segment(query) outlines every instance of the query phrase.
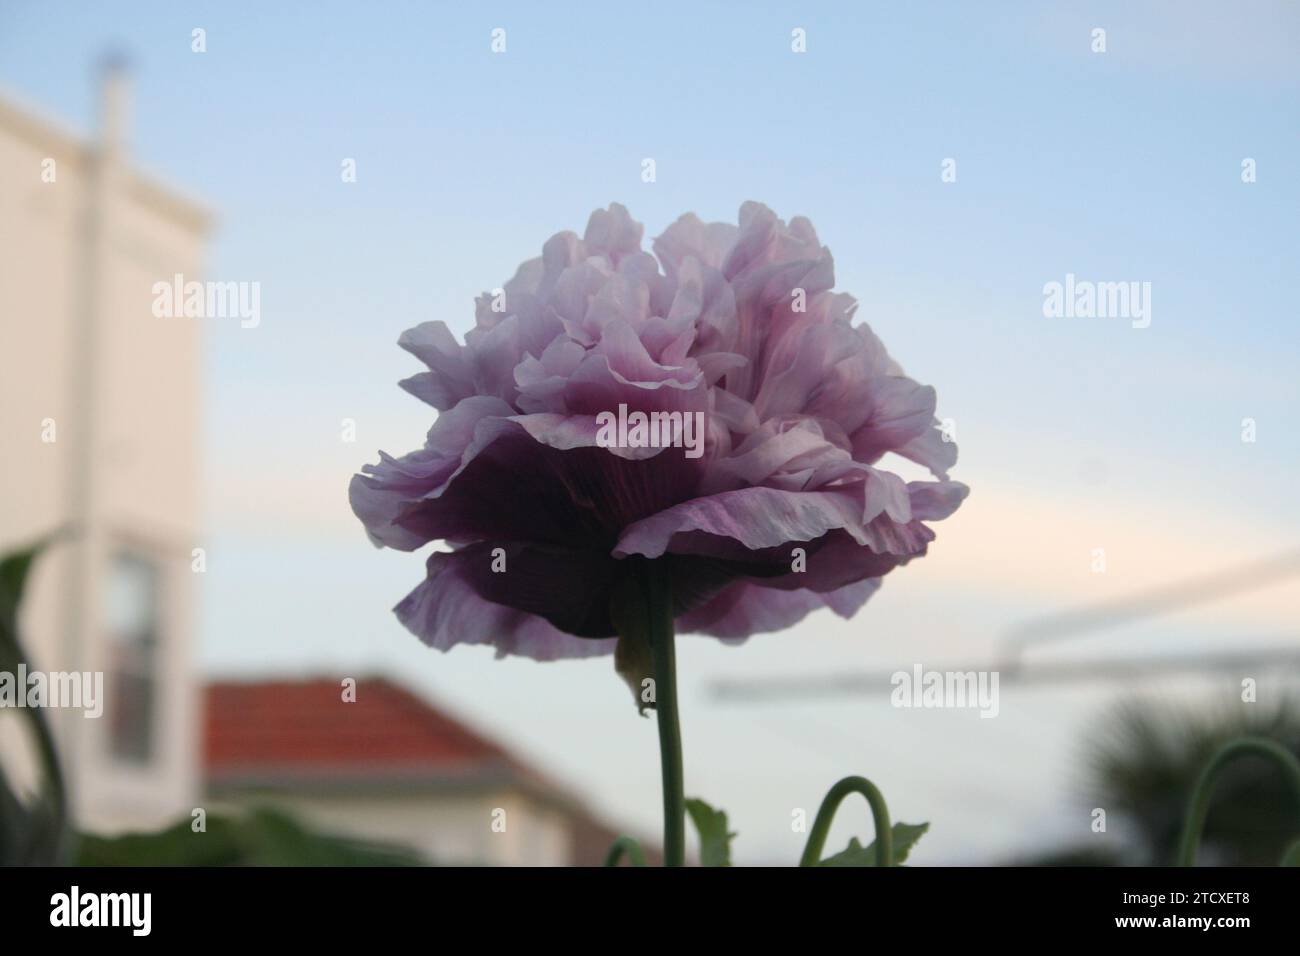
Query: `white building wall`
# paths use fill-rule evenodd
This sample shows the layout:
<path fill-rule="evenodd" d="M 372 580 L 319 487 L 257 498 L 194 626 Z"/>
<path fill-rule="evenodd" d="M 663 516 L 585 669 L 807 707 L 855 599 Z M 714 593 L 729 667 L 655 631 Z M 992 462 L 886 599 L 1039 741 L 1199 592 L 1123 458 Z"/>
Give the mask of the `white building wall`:
<path fill-rule="evenodd" d="M 198 794 L 198 687 L 191 663 L 195 584 L 190 550 L 199 544 L 199 450 L 202 320 L 154 318 L 152 284 L 178 273 L 200 279 L 206 227 L 204 212 L 135 176 L 121 164 L 105 179 L 99 238 L 89 224 L 95 201 L 94 154 L 80 142 L 0 99 L 0 461 L 0 552 L 76 522 L 79 531 L 47 552 L 36 567 L 21 620 L 28 654 L 42 670 L 106 670 L 104 587 L 107 563 L 114 550 L 126 548 L 153 561 L 160 577 L 155 744 L 151 758 L 140 764 L 110 755 L 106 737 L 116 702 L 108 698 L 103 718 L 91 720 L 74 711 L 52 712 L 79 826 L 101 831 L 156 826 L 189 811 Z M 14 763 L 18 742 L 14 714 L 0 714 L 0 747 L 9 770 L 31 777 Z M 93 486 L 92 508 L 82 513 L 76 488 L 81 475 Z M 77 358 L 89 316 L 96 323 L 89 357 Z M 85 388 L 83 361 L 93 362 L 92 389 Z M 54 421 L 56 441 L 42 441 L 46 420 Z M 42 181 L 47 159 L 54 161 L 55 182 Z"/>

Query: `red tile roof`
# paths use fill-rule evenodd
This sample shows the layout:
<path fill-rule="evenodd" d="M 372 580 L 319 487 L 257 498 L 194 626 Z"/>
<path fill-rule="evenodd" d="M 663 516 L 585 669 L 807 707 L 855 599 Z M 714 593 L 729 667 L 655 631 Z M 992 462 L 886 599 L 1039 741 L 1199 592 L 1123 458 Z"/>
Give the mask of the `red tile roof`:
<path fill-rule="evenodd" d="M 341 679 L 324 678 L 302 681 L 262 681 L 250 683 L 211 683 L 205 690 L 204 768 L 209 777 L 231 772 L 246 773 L 260 771 L 395 770 L 464 771 L 487 765 L 520 769 L 503 749 L 406 690 L 382 678 L 359 679 L 354 702 L 344 702 Z"/>
<path fill-rule="evenodd" d="M 232 790 L 363 786 L 394 793 L 404 785 L 498 789 L 503 785 L 518 788 L 564 812 L 571 819 L 574 864 L 598 866 L 617 832 L 589 814 L 581 802 L 559 789 L 497 745 L 414 694 L 383 678 L 358 679 L 354 703 L 343 702 L 341 678 L 319 678 L 299 681 L 215 682 L 205 688 L 203 769 L 209 787 Z M 661 858 L 658 848 L 643 840 L 647 857 L 656 864 Z"/>

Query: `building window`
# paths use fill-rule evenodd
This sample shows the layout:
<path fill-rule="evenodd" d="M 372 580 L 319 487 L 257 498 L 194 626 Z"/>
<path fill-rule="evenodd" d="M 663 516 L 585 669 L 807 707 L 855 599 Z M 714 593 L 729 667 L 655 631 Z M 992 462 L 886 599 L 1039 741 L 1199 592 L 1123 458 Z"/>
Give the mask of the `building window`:
<path fill-rule="evenodd" d="M 107 581 L 108 687 L 106 714 L 108 724 L 110 753 L 119 759 L 142 763 L 151 760 L 155 743 L 160 615 L 159 571 L 152 562 L 136 554 L 120 553 L 112 558 Z"/>

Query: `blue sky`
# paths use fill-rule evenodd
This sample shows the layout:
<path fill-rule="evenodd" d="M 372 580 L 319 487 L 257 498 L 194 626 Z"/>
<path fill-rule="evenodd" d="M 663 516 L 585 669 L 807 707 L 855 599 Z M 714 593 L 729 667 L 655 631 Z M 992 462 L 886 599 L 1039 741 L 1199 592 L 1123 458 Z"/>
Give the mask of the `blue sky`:
<path fill-rule="evenodd" d="M 688 785 L 730 809 L 742 833 L 741 860 L 793 859 L 785 821 L 844 772 L 878 775 L 902 816 L 935 819 L 917 860 L 980 859 L 1075 831 L 1063 759 L 1109 691 L 1009 696 L 997 721 L 894 712 L 882 699 L 745 710 L 711 704 L 703 685 L 714 677 L 981 660 L 1016 621 L 1296 546 L 1300 522 L 1294 487 L 1300 456 L 1296 266 L 1300 248 L 1300 10 L 1292 3 L 902 4 L 838 11 L 826 4 L 450 5 L 60 4 L 6 0 L 0 7 L 0 87 L 79 129 L 93 126 L 92 62 L 114 44 L 133 59 L 135 159 L 216 210 L 210 277 L 261 282 L 263 321 L 256 330 L 215 324 L 208 333 L 206 467 L 211 568 L 203 593 L 202 658 L 214 673 L 386 671 L 424 688 L 527 751 L 613 814 L 655 832 L 658 781 L 651 724 L 636 719 L 606 664 L 495 663 L 477 648 L 437 657 L 403 633 L 386 612 L 419 578 L 419 559 L 371 550 L 345 505 L 347 476 L 381 448 L 397 454 L 417 445 L 429 423 L 427 409 L 394 386 L 415 368 L 394 342 L 403 328 L 438 317 L 461 333 L 472 323 L 472 296 L 498 285 L 555 230 L 581 229 L 591 209 L 619 200 L 655 235 L 683 211 L 729 220 L 746 198 L 811 218 L 836 257 L 838 282 L 912 376 L 939 388 L 941 415 L 956 419 L 962 455 L 956 473 L 974 492 L 924 562 L 899 572 L 852 623 L 820 617 L 736 651 L 689 642 L 683 649 Z M 1294 585 L 1095 640 L 1085 648 L 1212 645 L 1258 634 L 1293 641 Z M 1045 319 L 1042 287 L 1065 278 L 1152 283 L 1152 326 L 1138 330 L 1122 319 Z M 1106 546 L 1112 571 L 1090 575 L 1089 552 Z M 341 418 L 357 419 L 357 444 L 339 442 Z M 1242 418 L 1257 419 L 1258 441 L 1240 442 Z M 1107 30 L 1107 53 L 1090 52 L 1092 28 Z M 192 28 L 207 30 L 207 53 L 190 51 Z M 354 157 L 359 181 L 344 185 L 339 163 Z M 793 28 L 807 30 L 807 54 L 791 53 Z M 489 51 L 494 27 L 506 29 L 507 52 Z M 1259 181 L 1242 184 L 1241 161 L 1255 159 Z M 957 182 L 941 183 L 940 163 L 955 158 Z M 643 158 L 656 159 L 657 182 L 641 182 Z"/>

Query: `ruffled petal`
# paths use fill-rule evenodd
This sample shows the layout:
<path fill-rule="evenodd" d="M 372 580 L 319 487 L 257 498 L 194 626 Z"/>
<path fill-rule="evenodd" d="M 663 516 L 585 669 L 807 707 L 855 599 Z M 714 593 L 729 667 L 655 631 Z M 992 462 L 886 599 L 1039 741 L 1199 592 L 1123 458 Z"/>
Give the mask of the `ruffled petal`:
<path fill-rule="evenodd" d="M 667 562 L 679 626 L 733 639 L 789 625 L 817 607 L 852 614 L 890 571 L 924 554 L 936 535 L 926 524 L 952 515 L 968 491 L 947 478 L 958 449 L 937 429 L 935 390 L 909 379 L 867 325 L 856 321 L 857 300 L 834 290 L 834 260 L 807 219 L 782 220 L 760 203 L 744 203 L 735 226 L 681 216 L 643 252 L 641 226 L 618 203 L 592 213 L 583 233 L 558 232 L 502 286 L 477 297 L 474 324 L 461 345 L 443 322 L 425 322 L 404 333 L 399 342 L 427 367 L 400 384 L 440 413 L 421 450 L 367 466 L 350 483 L 351 504 L 375 544 L 409 550 L 443 539 L 457 550 L 430 558 L 427 582 L 398 607 L 403 620 L 434 646 L 480 642 L 543 659 L 599 653 L 612 627 L 608 605 L 633 557 Z M 881 463 L 890 452 L 919 463 L 940 480 L 908 483 Z M 654 432 L 610 428 L 617 415 L 619 423 L 655 422 Z M 502 557 L 511 570 L 499 574 L 487 557 Z"/>
<path fill-rule="evenodd" d="M 727 588 L 714 599 L 679 619 L 679 628 L 685 633 L 699 633 L 738 643 L 755 634 L 783 630 L 792 626 L 814 611 L 827 607 L 845 619 L 856 613 L 880 584 L 879 579 L 868 579 L 848 585 L 838 591 L 823 595 L 804 590 L 776 590 L 762 587 L 748 581 L 739 581 Z"/>
<path fill-rule="evenodd" d="M 859 496 L 850 491 L 792 492 L 763 487 L 754 487 L 725 492 L 685 502 L 632 524 L 623 531 L 614 550 L 616 557 L 638 554 L 655 559 L 670 550 L 674 536 L 696 531 L 733 541 L 750 551 L 776 547 L 787 543 L 813 540 L 833 530 L 845 530 L 861 544 L 868 543 L 862 521 L 862 503 Z"/>
<path fill-rule="evenodd" d="M 439 552 L 431 555 L 426 565 L 427 577 L 393 609 L 402 624 L 429 646 L 445 651 L 458 644 L 492 644 L 498 657 L 516 655 L 542 661 L 603 655 L 613 653 L 616 639 L 593 639 L 578 637 L 560 630 L 541 617 L 483 599 L 470 583 L 467 573 L 466 555 Z"/>

